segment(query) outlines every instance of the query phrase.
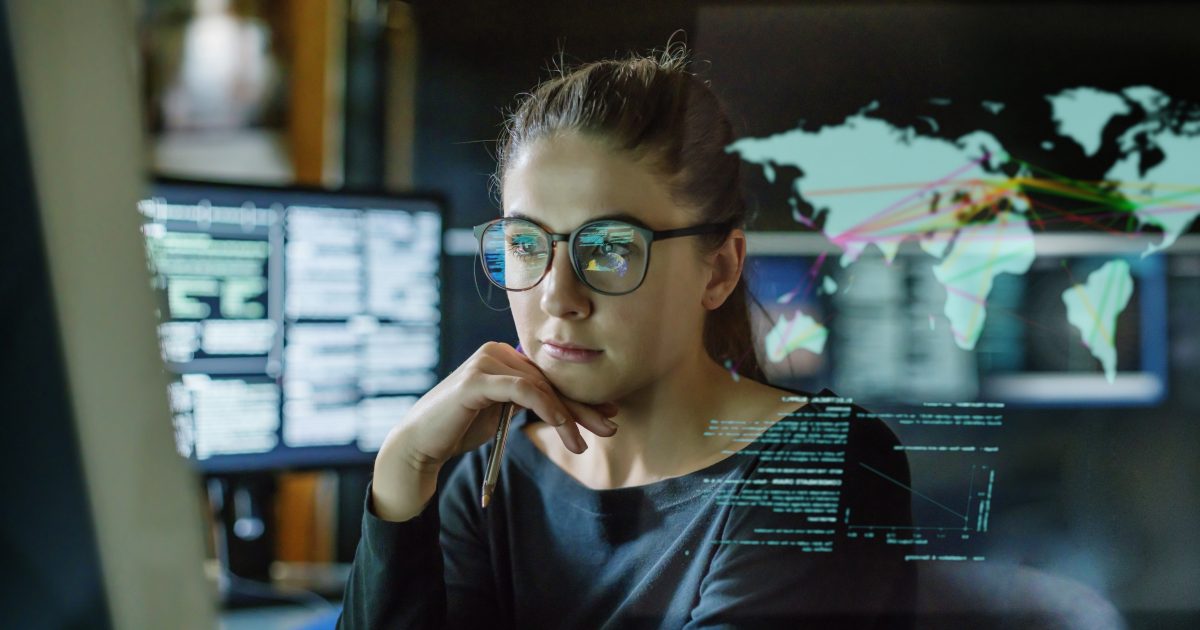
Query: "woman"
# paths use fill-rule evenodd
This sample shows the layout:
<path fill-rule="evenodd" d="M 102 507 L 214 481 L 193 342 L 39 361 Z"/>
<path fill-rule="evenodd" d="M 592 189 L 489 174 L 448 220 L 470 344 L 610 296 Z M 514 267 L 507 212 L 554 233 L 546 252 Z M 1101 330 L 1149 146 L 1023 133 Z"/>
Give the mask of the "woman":
<path fill-rule="evenodd" d="M 746 254 L 745 205 L 739 193 L 739 159 L 723 149 L 734 140 L 726 113 L 707 85 L 685 70 L 686 51 L 661 56 L 590 63 L 540 85 L 512 114 L 501 143 L 496 175 L 504 216 L 475 229 L 489 281 L 507 290 L 521 348 L 488 342 L 416 403 L 379 450 L 340 627 L 628 627 L 795 626 L 801 618 L 826 626 L 896 627 L 911 607 L 913 574 L 900 546 L 849 538 L 841 524 L 846 508 L 861 522 L 910 523 L 908 500 L 871 469 L 906 484 L 909 470 L 893 436 L 880 422 L 765 384 L 754 353 L 742 272 Z M 501 403 L 518 405 L 494 498 L 484 509 L 479 494 Z M 464 455 L 439 488 L 441 468 L 459 453 Z M 721 366 L 727 359 L 738 365 L 736 376 Z"/>

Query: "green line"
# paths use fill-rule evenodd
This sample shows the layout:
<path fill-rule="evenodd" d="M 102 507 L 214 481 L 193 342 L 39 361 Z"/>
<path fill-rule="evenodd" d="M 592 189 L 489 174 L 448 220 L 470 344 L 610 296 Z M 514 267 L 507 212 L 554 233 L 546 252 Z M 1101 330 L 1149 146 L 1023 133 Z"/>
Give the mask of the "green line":
<path fill-rule="evenodd" d="M 1043 222 L 1039 214 L 1037 213 L 1035 205 L 1032 201 L 1028 199 L 1028 195 L 1023 191 L 1019 193 L 1025 196 L 1028 203 L 1028 210 L 1033 216 L 1036 222 L 1044 228 Z"/>
<path fill-rule="evenodd" d="M 1200 187 L 1196 188 L 1188 189 L 1170 195 L 1154 197 L 1139 205 L 1142 207 L 1172 200 L 1181 197 L 1196 194 L 1200 194 Z"/>
<path fill-rule="evenodd" d="M 1052 179 L 1057 179 L 1077 186 L 1083 189 L 1090 189 L 1101 194 L 1105 194 L 1101 189 L 1091 186 L 1085 183 L 1054 172 L 1042 167 L 1040 167 L 1009 154 L 1007 157 L 1011 160 L 1037 171 L 1050 175 Z"/>
<path fill-rule="evenodd" d="M 1123 203 L 1112 205 L 1098 205 L 1071 211 L 1077 214 L 1084 214 L 1088 212 L 1113 208 L 1136 211 L 1142 208 L 1194 195 L 1200 193 L 1200 188 L 1194 188 L 1159 196 L 1153 197 L 1142 202 L 1131 201 L 1126 198 L 1114 199 Z M 1022 187 L 1031 188 L 1048 195 L 1087 200 L 1089 198 L 1069 195 L 1058 191 L 1039 188 L 1035 185 L 1026 185 Z"/>
<path fill-rule="evenodd" d="M 1132 202 L 1128 201 L 1124 203 L 1113 205 L 1096 205 L 1070 210 L 1070 213 L 1084 217 L 1111 209 L 1124 210 L 1130 212 L 1127 222 L 1126 230 L 1130 232 L 1136 215 L 1141 210 L 1165 202 L 1200 193 L 1200 188 L 1196 188 L 1152 198 L 1143 203 Z M 1050 191 L 1036 188 L 1036 186 L 1028 186 L 1047 195 L 1068 196 L 1059 194 L 1055 191 Z M 1158 223 L 1155 215 L 1150 214 L 1145 219 Z M 1034 211 L 1034 205 L 1031 201 L 1029 210 Z"/>
<path fill-rule="evenodd" d="M 1073 194 L 1069 191 L 1065 191 L 1056 189 L 1039 187 L 1035 184 L 1029 183 L 1023 183 L 1021 187 L 1032 189 L 1047 195 L 1085 201 L 1097 201 L 1102 202 L 1101 207 L 1112 208 L 1131 211 L 1136 209 L 1137 204 L 1129 200 L 1123 196 L 1119 196 L 1112 194 L 1100 194 L 1096 195 L 1078 194 Z"/>
<path fill-rule="evenodd" d="M 1133 213 L 1139 209 L 1151 205 L 1195 194 L 1200 192 L 1200 188 L 1189 189 L 1163 196 L 1155 197 L 1143 202 L 1133 202 L 1119 193 L 1115 193 L 1103 190 L 1080 181 L 1066 177 L 1011 156 L 1009 158 L 1026 166 L 1033 170 L 1049 175 L 1050 180 L 1069 184 L 1085 190 L 1092 190 L 1097 196 L 1071 194 L 1066 191 L 1052 190 L 1040 188 L 1033 184 L 1022 184 L 1022 188 L 1031 188 L 1049 195 L 1081 200 L 1109 202 L 1087 209 L 1073 211 L 1080 214 L 1093 209 L 1113 209 L 1127 211 Z M 1127 224 L 1127 231 L 1132 228 L 1132 215 Z"/>
<path fill-rule="evenodd" d="M 1049 175 L 1051 180 L 1070 184 L 1079 188 L 1093 191 L 1102 199 L 1113 199 L 1113 193 L 1104 190 L 1070 178 L 1009 155 L 1009 159 L 1024 165 L 1031 169 Z M 1128 210 L 1135 210 L 1140 207 L 1194 194 L 1200 192 L 1200 188 L 1192 188 L 1164 196 L 1156 197 L 1142 203 L 1132 202 L 1123 197 L 1114 200 L 1124 202 L 1111 206 L 1119 209 Z M 1092 199 L 1094 198 L 1082 195 L 1072 195 L 1059 191 L 1042 190 L 1044 193 L 1079 199 Z"/>
<path fill-rule="evenodd" d="M 1019 163 L 1037 171 L 1050 175 L 1052 180 L 1054 179 L 1075 185 L 1083 189 L 1093 190 L 1103 198 L 1109 198 L 1109 193 L 1097 187 L 1091 186 L 1085 183 L 1054 172 L 1042 167 L 1040 167 L 1008 154 L 1006 159 Z M 1172 199 L 1176 197 L 1189 195 L 1195 193 L 1200 193 L 1200 188 L 1194 188 L 1190 189 L 1186 189 L 1176 194 L 1164 197 L 1158 197 L 1154 198 L 1142 205 L 1159 202 Z"/>

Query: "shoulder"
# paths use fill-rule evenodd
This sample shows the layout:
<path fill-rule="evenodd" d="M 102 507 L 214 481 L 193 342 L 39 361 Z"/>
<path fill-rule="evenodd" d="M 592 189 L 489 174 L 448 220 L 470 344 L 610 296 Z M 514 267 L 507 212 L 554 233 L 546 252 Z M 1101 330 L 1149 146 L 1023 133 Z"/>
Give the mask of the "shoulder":
<path fill-rule="evenodd" d="M 781 418 L 789 421 L 775 424 L 769 430 L 773 435 L 767 448 L 811 452 L 815 450 L 828 451 L 839 464 L 847 499 L 854 503 L 880 501 L 890 510 L 902 510 L 903 500 L 891 501 L 896 489 L 911 484 L 909 464 L 903 445 L 896 432 L 875 413 L 863 406 L 826 388 L 814 393 L 771 385 L 789 408 Z M 900 498 L 907 499 L 907 494 L 901 494 Z"/>
<path fill-rule="evenodd" d="M 751 418 L 755 421 L 755 432 L 760 434 L 777 428 L 778 421 L 793 415 L 808 406 L 808 399 L 811 395 L 807 393 L 780 387 L 768 383 L 746 378 L 740 382 L 728 397 L 727 408 L 721 411 L 726 417 Z"/>
<path fill-rule="evenodd" d="M 876 518 L 881 522 L 911 524 L 911 472 L 904 446 L 895 431 L 875 413 L 851 401 L 840 399 L 824 408 L 836 409 L 847 415 L 850 424 L 844 460 L 845 503 L 851 506 L 862 519 Z"/>
<path fill-rule="evenodd" d="M 829 419 L 844 419 L 848 424 L 848 447 L 865 451 L 888 452 L 900 452 L 900 440 L 890 426 L 871 411 L 849 398 L 843 397 L 827 388 L 815 393 L 773 385 L 768 385 L 776 392 L 784 407 L 790 406 L 801 417 L 819 417 Z"/>

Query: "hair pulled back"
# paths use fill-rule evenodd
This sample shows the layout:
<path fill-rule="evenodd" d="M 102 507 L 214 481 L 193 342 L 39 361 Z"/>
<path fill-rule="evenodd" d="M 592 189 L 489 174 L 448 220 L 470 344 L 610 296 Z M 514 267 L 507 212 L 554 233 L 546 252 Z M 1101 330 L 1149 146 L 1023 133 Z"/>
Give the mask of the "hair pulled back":
<path fill-rule="evenodd" d="M 726 232 L 698 237 L 702 252 L 719 248 L 733 228 L 745 228 L 748 210 L 741 192 L 741 159 L 725 148 L 735 140 L 727 111 L 709 85 L 687 69 L 691 61 L 685 44 L 669 43 L 659 56 L 634 54 L 626 58 L 594 61 L 568 69 L 560 62 L 555 76 L 539 84 L 532 92 L 521 94 L 516 108 L 508 115 L 498 144 L 497 169 L 491 180 L 495 199 L 500 199 L 506 169 L 524 148 L 535 141 L 569 132 L 578 133 L 653 166 L 666 182 L 674 201 L 697 212 L 699 222 L 728 224 Z M 749 315 L 749 299 L 744 275 L 724 303 L 706 316 L 703 339 L 707 354 L 719 363 L 730 360 L 742 375 L 761 381 L 765 379 L 757 358 Z"/>

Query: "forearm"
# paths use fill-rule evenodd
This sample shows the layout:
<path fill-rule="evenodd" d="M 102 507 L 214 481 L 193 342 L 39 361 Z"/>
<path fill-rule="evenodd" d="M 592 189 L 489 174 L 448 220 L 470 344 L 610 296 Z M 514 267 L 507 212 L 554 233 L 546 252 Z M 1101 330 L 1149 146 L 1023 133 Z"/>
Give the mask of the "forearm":
<path fill-rule="evenodd" d="M 363 520 L 363 534 L 357 549 L 343 600 L 343 609 L 336 626 L 341 630 L 387 628 L 433 628 L 446 626 L 446 595 L 442 550 L 439 544 L 440 516 L 437 505 L 431 505 L 416 516 L 403 522 L 388 522 L 374 515 L 369 496 Z"/>

